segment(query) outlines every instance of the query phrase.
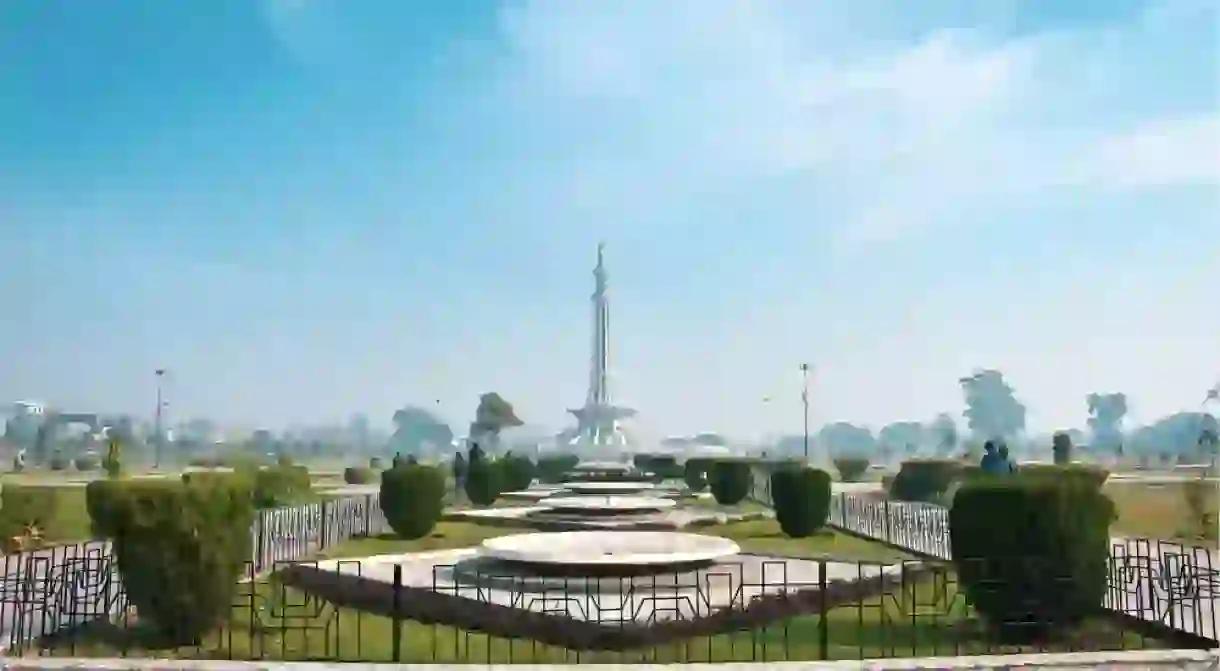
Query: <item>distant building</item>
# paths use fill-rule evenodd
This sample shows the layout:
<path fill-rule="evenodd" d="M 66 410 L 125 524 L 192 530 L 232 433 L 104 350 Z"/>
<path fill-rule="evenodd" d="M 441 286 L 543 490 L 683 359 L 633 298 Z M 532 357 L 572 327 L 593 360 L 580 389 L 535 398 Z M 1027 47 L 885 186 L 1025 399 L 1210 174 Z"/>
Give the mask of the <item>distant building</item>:
<path fill-rule="evenodd" d="M 14 403 L 14 411 L 17 416 L 42 416 L 46 414 L 46 405 L 40 401 L 18 401 Z"/>

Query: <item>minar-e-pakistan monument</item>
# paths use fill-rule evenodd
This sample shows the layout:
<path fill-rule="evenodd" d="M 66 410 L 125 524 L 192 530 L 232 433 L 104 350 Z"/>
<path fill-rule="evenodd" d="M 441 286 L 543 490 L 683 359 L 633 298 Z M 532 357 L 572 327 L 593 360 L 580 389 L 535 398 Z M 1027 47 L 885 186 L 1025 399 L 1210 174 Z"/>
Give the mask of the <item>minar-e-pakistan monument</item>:
<path fill-rule="evenodd" d="M 613 405 L 609 385 L 609 335 L 610 331 L 607 274 L 604 263 L 604 243 L 597 246 L 597 262 L 593 272 L 595 280 L 595 288 L 591 297 L 592 309 L 592 345 L 589 366 L 589 380 L 587 396 L 584 407 L 567 411 L 575 416 L 578 422 L 577 433 L 571 444 L 592 453 L 607 452 L 613 447 L 617 453 L 627 446 L 627 440 L 620 422 L 635 415 L 635 410 Z"/>

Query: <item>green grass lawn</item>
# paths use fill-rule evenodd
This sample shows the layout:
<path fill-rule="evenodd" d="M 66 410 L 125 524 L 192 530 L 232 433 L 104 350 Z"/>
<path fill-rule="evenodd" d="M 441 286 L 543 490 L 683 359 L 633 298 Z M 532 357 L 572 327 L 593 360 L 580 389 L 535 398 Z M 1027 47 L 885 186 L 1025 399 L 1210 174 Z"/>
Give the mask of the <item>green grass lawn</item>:
<path fill-rule="evenodd" d="M 150 643 L 134 622 L 96 625 L 78 630 L 72 637 L 46 641 L 40 654 L 87 656 L 145 656 L 163 658 L 218 658 L 359 661 L 395 661 L 395 638 L 400 662 L 505 663 L 657 663 L 808 660 L 1022 652 L 1020 648 L 1002 647 L 992 642 L 956 590 L 951 573 L 946 572 L 912 582 L 892 594 L 829 610 L 824 620 L 816 615 L 795 618 L 761 629 L 694 638 L 649 648 L 610 652 L 575 651 L 527 640 L 502 638 L 446 626 L 400 621 L 333 606 L 271 581 L 242 586 L 229 621 L 194 648 L 167 648 Z M 726 525 L 699 530 L 736 539 L 746 550 L 851 560 L 902 560 L 902 554 L 877 544 L 829 532 L 807 539 L 784 539 L 772 520 Z M 469 546 L 515 530 L 458 522 L 441 523 L 428 538 L 412 541 L 383 537 L 349 541 L 327 551 L 327 557 L 353 557 Z M 1164 647 L 1161 642 L 1126 632 L 1108 620 L 1098 620 L 1058 643 L 1040 646 L 1038 651 Z M 827 645 L 820 643 L 823 629 Z"/>
<path fill-rule="evenodd" d="M 1187 491 L 1191 484 L 1182 482 L 1153 483 L 1133 481 L 1111 481 L 1106 483 L 1104 491 L 1115 502 L 1117 517 L 1111 528 L 1112 533 L 1135 537 L 1156 538 L 1217 547 L 1216 520 L 1220 518 L 1220 487 L 1213 482 L 1205 484 L 1201 489 L 1205 494 L 1201 501 L 1202 512 L 1211 516 L 1208 521 L 1202 520 L 1199 511 L 1192 510 L 1188 504 Z"/>
<path fill-rule="evenodd" d="M 882 544 L 825 529 L 811 538 L 795 539 L 785 537 L 773 519 L 725 524 L 700 528 L 693 532 L 730 538 L 739 544 L 743 551 L 787 556 L 816 558 L 825 557 L 851 561 L 896 562 L 914 557 Z M 526 526 L 516 528 L 455 521 L 440 523 L 431 535 L 422 539 L 407 541 L 389 535 L 351 540 L 328 549 L 322 554 L 322 558 L 348 558 L 475 546 L 487 538 L 536 531 Z"/>
<path fill-rule="evenodd" d="M 0 506 L 0 524 L 6 531 L 15 533 L 27 522 L 34 521 L 41 532 L 44 545 L 56 545 L 83 541 L 91 538 L 90 521 L 85 502 L 85 488 L 81 486 L 60 486 L 40 484 L 22 483 L 27 486 L 33 486 L 44 491 L 54 499 L 53 503 L 33 512 L 23 511 L 16 516 L 23 518 L 34 516 L 34 519 L 9 519 L 10 515 Z"/>

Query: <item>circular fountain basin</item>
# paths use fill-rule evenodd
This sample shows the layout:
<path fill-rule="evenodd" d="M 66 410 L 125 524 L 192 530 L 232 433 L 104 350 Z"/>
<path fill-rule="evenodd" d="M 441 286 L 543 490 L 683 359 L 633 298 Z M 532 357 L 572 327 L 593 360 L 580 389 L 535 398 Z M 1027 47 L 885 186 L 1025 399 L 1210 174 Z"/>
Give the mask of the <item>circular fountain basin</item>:
<path fill-rule="evenodd" d="M 523 501 L 539 501 L 552 496 L 559 490 L 544 490 L 531 489 L 524 490 L 505 492 L 501 494 L 501 498 Z"/>
<path fill-rule="evenodd" d="M 600 515 L 629 515 L 663 510 L 676 507 L 676 501 L 669 499 L 649 497 L 612 495 L 610 496 L 572 496 L 550 497 L 539 502 L 547 508 L 547 513 L 571 514 L 591 516 Z"/>
<path fill-rule="evenodd" d="M 501 561 L 558 566 L 661 566 L 714 561 L 738 554 L 741 550 L 736 543 L 728 539 L 713 536 L 676 532 L 642 531 L 571 531 L 565 532 L 519 534 L 488 539 L 482 542 L 481 555 Z"/>
<path fill-rule="evenodd" d="M 637 482 L 570 482 L 564 484 L 564 490 L 577 494 L 632 494 L 656 489 L 656 485 L 651 482 L 639 481 Z"/>
<path fill-rule="evenodd" d="M 574 473 L 588 474 L 591 473 L 604 473 L 623 474 L 632 472 L 635 468 L 631 464 L 619 462 L 602 462 L 593 461 L 578 463 L 573 469 Z"/>

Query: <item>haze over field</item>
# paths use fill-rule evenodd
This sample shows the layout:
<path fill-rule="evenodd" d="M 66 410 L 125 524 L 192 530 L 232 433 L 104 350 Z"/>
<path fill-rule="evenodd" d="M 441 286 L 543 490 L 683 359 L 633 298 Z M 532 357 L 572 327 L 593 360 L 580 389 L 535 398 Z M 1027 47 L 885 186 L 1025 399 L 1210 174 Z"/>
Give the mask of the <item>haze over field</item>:
<path fill-rule="evenodd" d="M 1087 394 L 1125 393 L 1127 427 L 1199 406 L 1220 374 L 1220 216 L 1219 9 L 1209 0 L 922 1 L 918 13 L 893 0 L 617 0 L 608 3 L 561 0 L 206 0 L 183 5 L 152 0 L 6 0 L 0 6 L 0 277 L 7 304 L 0 332 L 0 400 L 41 399 L 71 410 L 151 413 L 155 368 L 167 367 L 172 414 L 250 426 L 316 424 L 363 411 L 388 433 L 393 412 L 413 404 L 462 432 L 482 392 L 499 390 L 533 430 L 558 431 L 585 396 L 593 244 L 608 241 L 615 395 L 640 412 L 638 432 L 655 436 L 794 434 L 801 431 L 799 362 L 813 362 L 813 423 L 930 422 L 946 411 L 967 431 L 960 377 L 997 369 L 1019 400 L 1030 432 L 1088 426 Z M 1113 398 L 1094 414 L 1102 433 L 1112 426 Z"/>

